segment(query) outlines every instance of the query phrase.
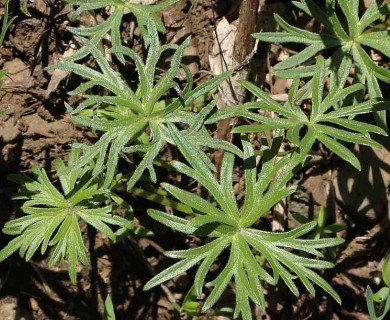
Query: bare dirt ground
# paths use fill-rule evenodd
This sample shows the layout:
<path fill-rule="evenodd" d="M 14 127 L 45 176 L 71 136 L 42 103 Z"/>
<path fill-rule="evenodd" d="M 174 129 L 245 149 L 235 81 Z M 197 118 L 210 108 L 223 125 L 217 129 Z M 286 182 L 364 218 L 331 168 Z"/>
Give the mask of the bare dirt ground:
<path fill-rule="evenodd" d="M 84 231 L 85 241 L 89 250 L 90 265 L 79 269 L 78 285 L 72 285 L 68 278 L 66 263 L 47 268 L 47 257 L 38 255 L 28 264 L 16 255 L 0 264 L 0 319 L 100 319 L 103 311 L 103 302 L 107 294 L 112 295 L 118 319 L 188 319 L 188 315 L 176 313 L 171 302 L 181 300 L 191 286 L 192 272 L 177 277 L 161 288 L 144 293 L 143 286 L 156 272 L 170 265 L 171 261 L 163 256 L 163 251 L 199 243 L 204 240 L 195 238 L 186 239 L 148 220 L 142 200 L 138 205 L 136 198 L 130 198 L 140 223 L 153 230 L 156 236 L 152 238 L 129 237 L 122 243 L 114 246 L 104 237 L 88 227 Z M 294 222 L 290 214 L 297 212 L 314 219 L 321 205 L 327 205 L 332 222 L 343 222 L 347 227 L 341 235 L 346 239 L 345 245 L 341 246 L 335 259 L 336 267 L 324 275 L 344 300 L 341 307 L 319 290 L 315 298 L 304 292 L 295 299 L 283 285 L 265 288 L 267 305 L 267 311 L 258 319 L 346 319 L 361 320 L 368 319 L 365 300 L 365 287 L 370 284 L 374 291 L 378 288 L 378 271 L 388 250 L 390 237 L 389 228 L 390 140 L 386 137 L 380 141 L 386 146 L 381 150 L 366 148 L 355 149 L 364 166 L 362 172 L 358 173 L 348 166 L 342 164 L 320 147 L 313 156 L 314 167 L 296 177 L 296 182 L 303 184 L 303 188 L 286 203 L 290 227 Z M 17 1 L 12 3 L 11 14 L 18 16 L 7 34 L 4 47 L 0 49 L 0 68 L 9 70 L 4 86 L 0 91 L 0 110 L 6 111 L 0 115 L 0 226 L 10 219 L 21 215 L 20 203 L 10 200 L 18 187 L 7 180 L 7 175 L 14 173 L 28 173 L 34 162 L 53 174 L 53 160 L 58 157 L 66 159 L 72 141 L 93 139 L 93 135 L 74 125 L 65 111 L 64 102 L 74 105 L 78 97 L 68 97 L 67 92 L 75 88 L 81 79 L 72 75 L 48 87 L 53 74 L 43 69 L 68 51 L 73 36 L 65 27 L 71 24 L 69 19 L 75 9 L 58 0 L 35 0 L 29 4 L 30 18 L 20 11 Z M 189 35 L 193 38 L 184 58 L 198 82 L 210 76 L 205 72 L 210 70 L 209 56 L 213 47 L 213 35 L 217 24 L 224 16 L 230 24 L 238 17 L 238 5 L 236 1 L 199 0 L 193 8 L 190 1 L 182 0 L 160 14 L 167 28 L 166 41 L 175 42 Z M 261 44 L 252 64 L 252 73 L 257 75 L 257 83 L 276 97 L 285 95 L 289 81 L 273 77 L 269 69 L 282 55 L 291 52 L 290 48 Z M 263 9 L 259 15 L 258 30 L 275 30 L 272 12 L 278 12 L 291 21 L 315 28 L 310 21 L 299 20 L 296 14 L 292 14 L 290 1 L 262 1 Z M 123 33 L 131 38 L 134 46 L 140 46 L 139 34 L 131 29 L 135 21 L 129 14 L 123 24 Z M 229 306 L 232 302 L 231 293 L 226 292 L 219 306 Z M 9 237 L 0 234 L 0 244 L 3 248 Z M 227 319 L 203 314 L 202 319 Z M 272 224 L 275 219 L 271 214 L 268 219 Z"/>

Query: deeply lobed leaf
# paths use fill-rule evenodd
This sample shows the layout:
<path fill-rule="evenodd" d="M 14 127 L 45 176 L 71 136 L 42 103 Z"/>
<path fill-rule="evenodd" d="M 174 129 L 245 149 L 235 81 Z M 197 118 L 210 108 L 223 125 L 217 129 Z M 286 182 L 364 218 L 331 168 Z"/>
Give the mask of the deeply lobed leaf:
<path fill-rule="evenodd" d="M 360 18 L 359 13 L 359 0 L 341 0 L 333 1 L 333 5 L 326 5 L 325 11 L 313 0 L 306 0 L 301 2 L 293 1 L 295 6 L 324 25 L 328 33 L 317 34 L 291 26 L 279 16 L 275 14 L 275 20 L 286 32 L 277 32 L 257 33 L 252 36 L 262 41 L 283 43 L 288 42 L 302 43 L 309 46 L 299 52 L 274 66 L 277 76 L 292 78 L 297 76 L 314 78 L 308 82 L 316 81 L 315 67 L 309 66 L 298 67 L 324 51 L 335 48 L 334 52 L 325 62 L 327 68 L 325 72 L 330 75 L 333 83 L 339 86 L 344 86 L 349 73 L 354 70 L 354 83 L 366 84 L 369 98 L 383 97 L 378 83 L 378 79 L 385 82 L 390 83 L 390 72 L 385 68 L 377 65 L 368 54 L 365 48 L 371 48 L 377 50 L 386 56 L 390 58 L 390 33 L 386 31 L 377 31 L 373 29 L 368 29 L 372 23 L 389 13 L 390 6 L 381 0 L 373 0 Z M 376 111 L 377 124 L 384 128 L 386 127 L 386 119 L 384 111 Z M 357 104 L 364 101 L 364 91 L 354 93 L 353 98 Z M 342 26 L 341 19 L 335 7 L 336 2 L 347 21 L 346 29 Z M 313 91 L 313 110 L 316 114 L 316 91 Z M 312 83 L 311 88 L 318 88 L 317 83 Z"/>
<path fill-rule="evenodd" d="M 245 200 L 241 209 L 238 207 L 231 178 L 234 164 L 234 155 L 226 151 L 221 166 L 221 177 L 218 181 L 199 155 L 200 151 L 189 138 L 181 134 L 174 126 L 170 126 L 172 138 L 189 165 L 177 162 L 173 163 L 176 169 L 200 182 L 213 197 L 210 203 L 196 195 L 169 184 L 163 184 L 164 189 L 186 206 L 193 208 L 191 216 L 186 219 L 151 209 L 147 212 L 152 218 L 173 229 L 183 233 L 211 237 L 207 244 L 196 248 L 177 251 L 171 251 L 164 253 L 169 257 L 181 260 L 153 278 L 145 286 L 145 291 L 172 278 L 198 265 L 194 283 L 196 293 L 199 298 L 204 285 L 213 288 L 203 305 L 204 311 L 212 307 L 219 299 L 230 282 L 234 281 L 236 299 L 235 318 L 241 314 L 244 319 L 251 319 L 250 305 L 249 301 L 253 301 L 261 307 L 265 307 L 264 294 L 260 283 L 266 281 L 274 286 L 281 277 L 294 294 L 298 296 L 298 289 L 293 279 L 297 276 L 312 295 L 316 294 L 312 282 L 320 286 L 340 303 L 340 298 L 328 283 L 311 269 L 332 268 L 331 263 L 314 258 L 303 257 L 302 252 L 318 257 L 322 256 L 320 249 L 339 245 L 343 240 L 335 238 L 315 240 L 307 240 L 301 237 L 306 235 L 316 226 L 316 222 L 308 223 L 290 231 L 281 233 L 266 232 L 253 228 L 252 224 L 281 199 L 293 191 L 284 187 L 284 182 L 272 181 L 275 175 L 273 163 L 278 147 L 277 139 L 271 149 L 265 151 L 262 170 L 258 178 L 253 148 L 250 142 L 243 136 L 245 176 L 248 180 Z M 229 258 L 216 277 L 206 285 L 209 269 L 224 250 L 228 250 Z M 278 162 L 290 168 L 292 160 L 298 165 L 302 158 L 293 155 Z M 271 275 L 258 257 L 264 258 L 271 267 Z M 281 179 L 285 180 L 288 175 L 281 174 Z"/>
<path fill-rule="evenodd" d="M 21 189 L 13 198 L 26 200 L 21 209 L 26 215 L 6 223 L 2 231 L 6 234 L 17 236 L 6 245 L 0 252 L 0 261 L 2 261 L 17 251 L 26 261 L 30 260 L 39 248 L 43 255 L 47 250 L 48 246 L 53 246 L 54 250 L 49 261 L 49 266 L 67 259 L 70 278 L 72 282 L 76 282 L 77 265 L 78 261 L 84 264 L 88 264 L 86 248 L 81 237 L 80 222 L 84 221 L 105 234 L 111 239 L 115 240 L 115 235 L 109 225 L 127 229 L 132 228 L 131 222 L 121 217 L 112 215 L 112 206 L 105 203 L 109 201 L 109 196 L 102 186 L 101 181 L 97 178 L 92 177 L 91 172 L 88 168 L 81 168 L 58 175 L 62 190 L 57 189 L 49 180 L 45 171 L 34 166 L 33 171 L 35 179 L 22 176 L 11 176 L 11 180 L 21 184 Z M 73 149 L 70 154 L 69 161 L 75 161 L 79 155 L 77 150 Z M 58 169 L 64 169 L 65 165 L 61 160 L 57 160 Z"/>
<path fill-rule="evenodd" d="M 305 148 L 307 152 L 301 152 L 304 158 L 311 148 L 316 139 L 320 141 L 334 153 L 360 170 L 360 163 L 356 156 L 340 142 L 346 142 L 377 147 L 381 145 L 370 137 L 371 133 L 386 135 L 386 131 L 380 127 L 351 119 L 352 116 L 390 109 L 390 104 L 379 99 L 363 102 L 350 106 L 339 107 L 340 103 L 349 96 L 361 90 L 363 84 L 354 84 L 346 88 L 342 86 L 329 84 L 332 89 L 324 98 L 323 94 L 326 78 L 326 64 L 323 57 L 319 55 L 315 66 L 313 80 L 299 90 L 297 86 L 299 79 L 294 80 L 294 84 L 290 90 L 288 101 L 282 106 L 275 101 L 271 101 L 269 97 L 263 91 L 245 80 L 241 84 L 259 98 L 258 107 L 278 114 L 279 118 L 260 119 L 261 123 L 241 126 L 232 130 L 238 133 L 261 132 L 278 129 L 287 129 L 286 137 L 299 148 Z M 305 93 L 307 87 L 312 93 L 312 106 L 309 115 L 304 114 L 298 104 L 301 95 Z M 307 131 L 303 137 L 299 136 L 303 127 L 307 127 Z M 246 106 L 236 106 L 231 109 L 241 109 Z M 225 112 L 224 117 L 237 111 L 231 110 L 230 114 Z M 302 141 L 310 142 L 302 146 Z"/>
<path fill-rule="evenodd" d="M 240 149 L 227 142 L 211 138 L 203 125 L 207 116 L 215 106 L 215 101 L 206 106 L 197 116 L 185 108 L 201 96 L 213 90 L 232 73 L 224 73 L 194 88 L 192 78 L 187 69 L 188 83 L 180 97 L 168 100 L 164 97 L 170 89 L 180 90 L 175 78 L 179 70 L 182 55 L 189 42 L 188 38 L 180 45 L 161 45 L 158 38 L 158 28 L 153 21 L 149 21 L 146 25 L 149 38 L 149 48 L 145 63 L 139 55 L 129 48 L 113 46 L 110 51 L 131 58 L 136 65 L 140 80 L 138 89 L 134 91 L 123 79 L 121 75 L 114 71 L 103 54 L 97 47 L 96 41 L 82 38 L 86 52 L 94 57 L 99 67 L 100 71 L 82 65 L 78 62 L 81 57 L 78 53 L 48 68 L 52 69 L 57 68 L 73 72 L 87 79 L 88 82 L 79 86 L 70 94 L 80 94 L 96 86 L 104 88 L 111 92 L 111 96 L 85 95 L 85 100 L 74 110 L 68 106 L 75 122 L 103 133 L 97 142 L 91 146 L 80 144 L 75 144 L 84 154 L 73 163 L 72 168 L 86 166 L 91 160 L 96 160 L 96 165 L 93 172 L 95 176 L 105 171 L 105 178 L 104 187 L 108 187 L 112 183 L 118 162 L 121 157 L 127 158 L 126 153 L 137 153 L 143 158 L 128 182 L 128 189 L 132 188 L 147 169 L 152 181 L 156 182 L 156 174 L 153 166 L 153 162 L 166 142 L 175 144 L 168 131 L 168 124 L 179 123 L 187 128 L 183 133 L 198 136 L 197 143 L 202 146 L 216 149 L 221 148 L 240 154 Z M 157 64 L 162 54 L 169 50 L 173 52 L 170 67 L 156 82 L 156 72 Z M 99 5 L 94 3 L 78 1 L 78 5 Z M 76 32 L 86 37 L 90 31 L 85 30 Z M 105 32 L 101 26 L 96 29 Z M 119 6 L 128 4 L 119 4 L 114 1 Z M 146 138 L 146 132 L 150 138 Z"/>

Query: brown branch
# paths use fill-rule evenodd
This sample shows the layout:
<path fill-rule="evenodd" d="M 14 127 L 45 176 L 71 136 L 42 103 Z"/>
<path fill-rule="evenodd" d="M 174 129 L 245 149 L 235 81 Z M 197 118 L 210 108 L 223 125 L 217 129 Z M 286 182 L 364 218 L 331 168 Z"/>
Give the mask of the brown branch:
<path fill-rule="evenodd" d="M 255 43 L 255 39 L 250 35 L 255 32 L 257 16 L 258 16 L 259 0 L 242 0 L 239 11 L 239 22 L 235 39 L 234 48 L 234 57 L 236 61 L 240 64 L 244 63 L 246 59 L 252 52 L 254 48 Z"/>

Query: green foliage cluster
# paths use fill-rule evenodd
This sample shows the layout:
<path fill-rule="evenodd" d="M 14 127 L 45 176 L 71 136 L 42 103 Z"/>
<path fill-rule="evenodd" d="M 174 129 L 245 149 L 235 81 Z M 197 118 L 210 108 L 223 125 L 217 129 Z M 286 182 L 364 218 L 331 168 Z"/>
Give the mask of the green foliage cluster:
<path fill-rule="evenodd" d="M 174 45 L 160 45 L 158 38 L 157 29 L 151 19 L 148 28 L 149 39 L 148 54 L 145 63 L 138 54 L 131 49 L 126 47 L 115 48 L 115 52 L 120 53 L 133 60 L 137 68 L 139 83 L 138 89 L 133 90 L 119 74 L 113 71 L 108 62 L 92 41 L 82 37 L 84 44 L 82 49 L 68 59 L 53 65 L 48 68 L 58 68 L 78 74 L 89 80 L 74 90 L 70 94 L 84 93 L 93 87 L 98 86 L 108 90 L 113 95 L 105 96 L 89 94 L 84 95 L 85 100 L 74 110 L 67 106 L 75 122 L 82 125 L 103 133 L 98 142 L 91 146 L 76 144 L 75 146 L 83 150 L 83 154 L 74 165 L 76 167 L 83 166 L 93 159 L 97 158 L 94 175 L 101 173 L 106 167 L 104 187 L 108 187 L 114 178 L 117 163 L 121 154 L 142 153 L 142 159 L 128 182 L 128 189 L 132 188 L 144 172 L 148 170 L 152 181 L 157 182 L 153 162 L 166 142 L 173 143 L 167 128 L 167 124 L 179 123 L 187 126 L 185 135 L 199 135 L 199 145 L 216 149 L 220 147 L 240 155 L 240 150 L 236 147 L 223 141 L 217 141 L 210 136 L 203 125 L 204 119 L 213 108 L 216 101 L 213 101 L 200 112 L 196 114 L 188 110 L 188 106 L 200 97 L 217 87 L 231 72 L 222 74 L 199 86 L 194 89 L 192 76 L 186 69 L 187 85 L 182 91 L 175 79 L 180 67 L 180 63 L 183 52 L 190 39 L 185 40 L 180 46 Z M 168 50 L 173 50 L 172 60 L 168 71 L 155 82 L 156 65 L 161 55 Z M 101 71 L 97 71 L 76 62 L 79 58 L 79 52 L 87 50 L 94 57 Z M 178 97 L 164 101 L 164 97 L 172 88 L 178 92 Z M 106 154 L 109 155 L 105 164 Z"/>
<path fill-rule="evenodd" d="M 313 58 L 320 52 L 331 49 L 333 53 L 326 59 L 327 72 L 330 76 L 330 90 L 344 86 L 352 68 L 354 68 L 353 76 L 353 83 L 365 84 L 369 98 L 374 99 L 382 97 L 382 93 L 377 79 L 390 84 L 390 70 L 379 66 L 374 62 L 367 51 L 368 47 L 374 49 L 386 56 L 390 57 L 390 35 L 388 30 L 377 31 L 371 27 L 372 23 L 390 13 L 390 5 L 381 0 L 373 0 L 362 16 L 359 16 L 359 0 L 327 0 L 325 9 L 320 8 L 317 1 L 311 0 L 300 1 L 293 1 L 294 5 L 308 15 L 323 25 L 327 32 L 315 33 L 300 29 L 289 24 L 275 13 L 275 19 L 285 32 L 266 32 L 254 34 L 255 39 L 275 43 L 297 43 L 307 45 L 305 49 L 274 66 L 277 76 L 289 78 L 302 77 L 313 77 L 315 68 L 311 62 Z M 378 124 L 386 129 L 386 119 L 384 111 L 376 113 Z M 360 102 L 364 100 L 366 90 L 359 90 L 353 97 L 355 101 Z M 350 98 L 343 101 L 348 103 Z M 342 15 L 338 13 L 340 8 Z M 301 66 L 304 62 L 307 65 Z M 312 85 L 309 80 L 308 85 Z"/>
<path fill-rule="evenodd" d="M 65 105 L 74 122 L 98 134 L 98 140 L 92 145 L 74 143 L 66 166 L 62 160 L 56 160 L 58 182 L 52 183 L 43 169 L 33 166 L 34 179 L 24 176 L 10 176 L 11 180 L 22 185 L 13 199 L 25 201 L 21 209 L 26 215 L 9 222 L 3 228 L 4 233 L 16 236 L 0 253 L 0 262 L 16 251 L 28 261 L 39 248 L 43 255 L 50 246 L 50 264 L 67 259 L 72 283 L 77 281 L 76 263 L 88 264 L 88 260 L 80 229 L 86 222 L 115 241 L 128 232 L 138 232 L 132 225 L 132 208 L 114 192 L 125 182 L 128 191 L 176 209 L 174 215 L 155 209 L 147 210 L 150 217 L 175 231 L 208 239 L 201 247 L 164 253 L 169 257 L 179 261 L 157 275 L 145 285 L 146 291 L 192 268 L 196 268 L 194 283 L 188 298 L 179 309 L 195 313 L 198 305 L 193 297 L 200 297 L 205 287 L 210 291 L 201 307 L 203 311 L 212 308 L 229 285 L 233 284 L 236 296 L 235 318 L 251 319 L 253 302 L 265 310 L 264 284 L 275 285 L 282 280 L 296 297 L 300 287 L 315 295 L 315 283 L 341 304 L 340 298 L 331 285 L 322 278 L 319 270 L 333 268 L 333 263 L 323 260 L 323 250 L 340 245 L 344 241 L 334 236 L 341 226 L 326 226 L 325 212 L 318 221 L 303 221 L 301 226 L 283 233 L 259 229 L 257 222 L 275 205 L 295 192 L 297 187 L 289 184 L 293 176 L 304 166 L 315 143 L 321 143 L 342 159 L 360 169 L 359 160 L 344 143 L 381 147 L 370 135 L 377 134 L 385 135 L 385 112 L 390 104 L 383 100 L 378 80 L 390 82 L 390 72 L 372 61 L 365 48 L 371 47 L 390 57 L 388 31 L 374 31 L 370 25 L 388 13 L 389 6 L 375 0 L 360 18 L 358 0 L 328 0 L 324 11 L 312 0 L 293 2 L 298 8 L 318 21 L 328 30 L 329 34 L 317 34 L 293 27 L 275 14 L 275 19 L 286 32 L 257 33 L 253 36 L 259 40 L 273 42 L 295 42 L 307 45 L 306 49 L 275 66 L 277 75 L 294 79 L 285 104 L 281 105 L 250 81 L 240 82 L 258 100 L 216 110 L 216 98 L 195 113 L 190 106 L 216 88 L 233 73 L 228 71 L 196 87 L 189 70 L 180 63 L 189 38 L 178 45 L 160 43 L 158 33 L 166 29 L 155 14 L 178 0 L 169 0 L 157 5 L 135 4 L 127 0 L 67 0 L 76 7 L 75 18 L 83 11 L 110 8 L 107 20 L 98 26 L 68 29 L 79 37 L 83 45 L 76 53 L 49 68 L 70 71 L 86 80 L 69 94 L 82 94 L 83 100 L 76 107 Z M 167 143 L 176 148 L 180 157 L 162 166 L 197 181 L 207 193 L 207 197 L 202 197 L 169 183 L 161 183 L 162 190 L 157 187 L 157 157 Z M 147 55 L 143 57 L 125 45 L 120 33 L 120 25 L 124 14 L 134 14 L 143 37 Z M 239 134 L 240 145 L 213 138 L 209 132 L 210 125 L 232 117 L 243 117 L 253 124 L 235 127 L 232 133 Z M 104 54 L 111 54 L 122 64 L 131 61 L 137 69 L 138 81 L 135 87 L 113 68 Z M 245 180 L 245 197 L 243 201 L 238 200 L 233 187 L 233 171 L 236 166 L 242 166 Z M 254 144 L 246 133 L 262 133 L 273 130 L 272 142 L 261 136 L 261 156 L 257 158 Z M 134 171 L 117 174 L 117 165 L 121 158 L 128 160 L 131 154 L 136 165 Z M 224 153 L 220 171 L 209 157 L 207 151 L 223 149 Z M 210 280 L 209 269 L 221 255 L 228 255 L 226 263 L 221 265 L 215 278 Z M 157 66 L 163 54 L 171 56 L 169 70 L 159 73 Z M 377 125 L 369 124 L 355 117 L 369 113 L 377 115 Z M 98 47 L 108 34 L 111 47 L 104 53 Z M 114 319 L 112 302 L 107 299 L 105 317 Z M 280 147 L 286 140 L 294 147 L 283 155 L 279 154 Z M 116 215 L 114 206 L 123 206 L 130 214 L 126 217 Z M 182 85 L 176 78 L 181 67 L 185 71 L 186 83 Z M 92 57 L 97 66 L 86 66 L 82 62 L 86 56 Z M 330 49 L 335 52 L 325 59 L 317 53 Z M 147 192 L 141 188 L 147 180 L 155 189 Z M 264 116 L 259 110 L 273 112 L 277 117 Z M 347 29 L 339 17 L 339 11 L 345 16 Z M 346 80 L 352 71 L 354 81 L 349 85 Z"/>
<path fill-rule="evenodd" d="M 16 236 L 0 253 L 0 261 L 16 251 L 28 261 L 39 248 L 42 254 L 46 252 L 49 245 L 54 247 L 49 262 L 50 267 L 65 258 L 68 262 L 69 275 L 72 282 L 76 282 L 77 266 L 78 260 L 87 265 L 88 261 L 86 254 L 87 250 L 83 242 L 80 226 L 80 220 L 91 225 L 98 230 L 106 234 L 113 241 L 116 236 L 108 224 L 119 227 L 118 234 L 124 229 L 128 229 L 132 227 L 131 221 L 116 215 L 112 215 L 113 207 L 109 204 L 110 194 L 107 190 L 102 188 L 102 179 L 98 176 L 93 176 L 91 168 L 87 166 L 74 168 L 66 174 L 59 175 L 60 191 L 51 183 L 45 171 L 34 165 L 32 171 L 36 179 L 32 179 L 26 176 L 10 175 L 10 180 L 21 185 L 20 191 L 12 199 L 25 201 L 21 209 L 28 215 L 9 221 L 4 225 L 3 233 Z M 73 148 L 69 156 L 69 163 L 75 162 L 79 155 L 80 150 Z M 56 159 L 57 170 L 65 170 L 65 163 L 60 159 Z"/>

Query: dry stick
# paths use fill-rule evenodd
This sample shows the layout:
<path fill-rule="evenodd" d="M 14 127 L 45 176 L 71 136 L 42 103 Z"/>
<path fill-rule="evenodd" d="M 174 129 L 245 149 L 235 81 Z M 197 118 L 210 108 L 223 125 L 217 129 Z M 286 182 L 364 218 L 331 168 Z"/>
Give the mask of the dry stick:
<path fill-rule="evenodd" d="M 256 46 L 256 42 L 251 35 L 255 32 L 257 18 L 259 5 L 259 0 L 242 0 L 239 11 L 239 20 L 237 29 L 237 33 L 235 37 L 234 50 L 233 58 L 239 67 L 237 69 L 237 73 L 241 73 L 243 78 L 247 78 L 249 71 L 248 57 L 252 57 Z M 236 123 L 237 119 L 232 120 L 230 119 L 225 119 L 217 122 L 216 138 L 218 139 L 230 141 L 232 140 L 231 130 Z M 218 173 L 223 157 L 223 151 L 217 151 L 215 154 L 215 160 Z M 232 83 L 233 79 L 228 79 L 228 81 L 232 96 L 237 103 L 242 103 L 240 95 L 239 99 L 234 91 Z M 227 70 L 227 64 L 221 48 L 219 40 L 218 42 L 220 49 L 220 54 Z M 218 41 L 218 35 L 215 29 L 215 33 Z M 214 15 L 214 9 L 213 11 L 213 17 Z"/>
<path fill-rule="evenodd" d="M 255 32 L 257 16 L 258 16 L 259 0 L 242 0 L 239 11 L 239 23 L 237 29 L 237 33 L 235 38 L 234 49 L 234 58 L 239 64 L 243 64 L 248 56 L 252 53 L 255 45 L 255 39 L 251 35 Z"/>

